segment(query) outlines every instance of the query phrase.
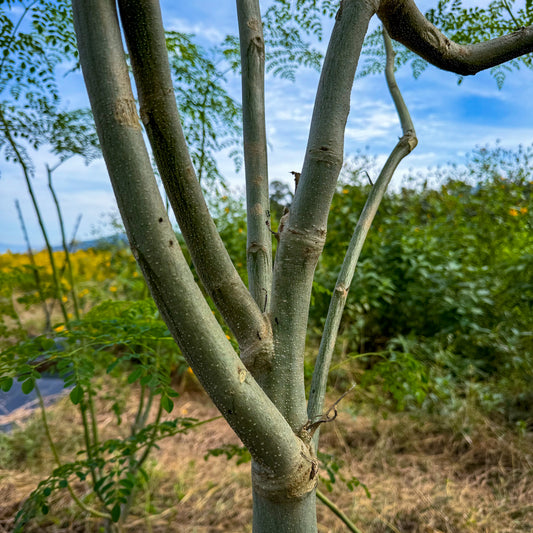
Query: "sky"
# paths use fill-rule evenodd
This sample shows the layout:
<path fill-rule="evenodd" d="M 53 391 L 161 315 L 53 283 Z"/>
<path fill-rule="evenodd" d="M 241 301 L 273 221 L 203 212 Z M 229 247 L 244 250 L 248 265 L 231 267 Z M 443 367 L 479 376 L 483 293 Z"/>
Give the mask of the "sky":
<path fill-rule="evenodd" d="M 414 79 L 409 68 L 397 72 L 397 80 L 413 119 L 419 143 L 415 151 L 400 164 L 391 187 L 400 187 L 408 174 L 448 163 L 462 163 L 466 154 L 477 146 L 500 144 L 507 148 L 533 144 L 533 71 L 523 70 L 510 72 L 501 91 L 487 71 L 465 79 L 461 85 L 457 85 L 457 76 L 429 67 L 418 80 Z M 294 82 L 268 77 L 266 87 L 267 132 L 269 145 L 269 179 L 291 182 L 290 172 L 301 168 L 319 73 L 301 68 Z M 54 185 L 62 207 L 67 234 L 71 235 L 79 214 L 83 216 L 77 235 L 77 240 L 89 240 L 115 231 L 109 223 L 118 212 L 103 160 L 98 160 L 87 166 L 79 159 L 73 158 L 59 167 L 53 174 Z M 345 158 L 362 151 L 384 161 L 402 134 L 393 104 L 382 75 L 356 79 L 352 95 L 351 112 L 347 124 L 345 140 Z M 225 35 L 237 33 L 235 1 L 205 0 L 177 3 L 173 0 L 161 0 L 165 28 L 196 34 L 205 46 L 218 44 Z M 6 250 L 21 251 L 26 249 L 14 202 L 19 199 L 32 247 L 39 250 L 44 244 L 20 170 L 2 157 L 0 161 L 0 253 Z M 33 154 L 36 172 L 33 184 L 53 245 L 60 244 L 59 226 L 46 180 L 46 164 L 53 166 L 56 160 L 45 149 Z M 72 108 L 89 106 L 81 75 L 75 73 L 61 79 L 63 102 Z M 237 194 L 244 189 L 243 172 L 236 173 L 231 161 L 223 155 L 219 159 L 220 167 Z M 229 91 L 240 101 L 240 79 L 230 79 Z M 422 11 L 437 2 L 417 2 Z M 331 24 L 327 23 L 326 37 Z M 320 45 L 325 50 L 325 42 Z"/>

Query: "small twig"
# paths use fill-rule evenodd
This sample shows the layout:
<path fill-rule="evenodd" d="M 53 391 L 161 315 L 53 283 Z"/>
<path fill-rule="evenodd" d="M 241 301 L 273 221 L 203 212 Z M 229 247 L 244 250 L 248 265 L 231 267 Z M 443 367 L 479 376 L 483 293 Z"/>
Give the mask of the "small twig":
<path fill-rule="evenodd" d="M 268 218 L 265 222 L 265 223 L 270 232 L 272 233 L 278 242 L 279 242 L 280 238 L 280 235 L 283 230 L 286 223 L 288 219 L 289 211 L 290 210 L 286 207 L 285 206 L 283 214 L 278 225 L 278 231 L 275 231 L 271 229 L 270 222 Z"/>
<path fill-rule="evenodd" d="M 18 213 L 20 223 L 27 246 L 27 253 L 33 272 L 35 282 L 45 317 L 45 331 L 51 331 L 51 311 L 48 307 L 45 294 L 39 273 L 30 243 L 21 208 L 18 199 L 15 199 L 15 206 Z"/>
<path fill-rule="evenodd" d="M 323 423 L 327 423 L 335 420 L 338 414 L 337 407 L 341 400 L 346 396 L 352 391 L 354 390 L 357 385 L 353 384 L 351 388 L 344 392 L 331 406 L 331 407 L 316 420 L 314 421 L 309 420 L 304 426 L 303 429 L 309 433 L 312 436 L 318 427 Z M 333 411 L 333 415 L 329 414 Z"/>
<path fill-rule="evenodd" d="M 374 184 L 370 176 L 366 170 L 362 170 L 366 175 L 369 182 L 371 186 L 374 186 Z"/>
<path fill-rule="evenodd" d="M 289 172 L 294 176 L 295 184 L 295 194 L 299 183 L 299 182 L 301 174 L 300 172 L 293 171 Z"/>
<path fill-rule="evenodd" d="M 523 25 L 519 24 L 519 23 L 516 19 L 507 1 L 508 0 L 504 0 L 503 2 L 503 6 L 505 7 L 514 23 L 516 24 L 516 28 L 517 30 L 523 28 Z"/>
<path fill-rule="evenodd" d="M 359 530 L 348 517 L 330 500 L 319 490 L 317 488 L 316 493 L 317 498 L 323 503 L 337 516 L 342 520 L 347 527 L 350 532 L 357 533 L 363 533 L 360 529 Z"/>

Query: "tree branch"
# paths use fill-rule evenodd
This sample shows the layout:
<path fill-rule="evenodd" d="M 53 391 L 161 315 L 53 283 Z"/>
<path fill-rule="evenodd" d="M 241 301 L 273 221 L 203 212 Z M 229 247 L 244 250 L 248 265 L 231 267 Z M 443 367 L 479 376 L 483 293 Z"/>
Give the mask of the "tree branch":
<path fill-rule="evenodd" d="M 143 138 L 130 82 L 114 0 L 73 0 L 73 8 L 80 60 L 103 153 L 131 246 L 168 328 L 180 346 L 185 357 L 204 388 L 258 463 L 274 478 L 284 480 L 289 487 L 297 475 L 309 478 L 310 468 L 302 455 L 305 445 L 294 434 L 288 424 L 241 362 L 215 318 L 196 283 L 178 244 L 160 195 Z"/>
<path fill-rule="evenodd" d="M 239 24 L 242 82 L 243 129 L 247 208 L 247 264 L 249 288 L 256 302 L 263 311 L 267 311 L 270 304 L 270 298 L 272 278 L 272 237 L 266 223 L 270 221 L 269 212 L 269 203 L 267 149 L 265 122 L 264 86 L 265 52 L 259 0 L 237 0 L 237 11 Z"/>
<path fill-rule="evenodd" d="M 161 12 L 157 1 L 131 0 L 120 0 L 118 4 L 139 97 L 141 114 L 167 194 L 200 278 L 240 345 L 242 357 L 270 358 L 272 353 L 272 339 L 270 325 L 241 279 L 230 258 L 210 215 L 192 164 L 179 117 L 171 77 Z"/>
<path fill-rule="evenodd" d="M 301 428 L 307 419 L 305 394 L 302 369 L 303 365 L 307 320 L 314 273 L 318 258 L 324 246 L 328 213 L 343 160 L 344 132 L 349 111 L 351 92 L 357 65 L 369 21 L 375 11 L 369 1 L 343 0 L 339 8 L 322 71 L 317 92 L 304 164 L 285 228 L 280 233 L 280 240 L 275 259 L 271 316 L 276 356 L 273 369 L 265 386 L 270 396 L 279 407 L 294 428 Z"/>
<path fill-rule="evenodd" d="M 315 420 L 321 413 L 323 408 L 329 370 L 342 315 L 357 263 L 369 230 L 376 213 L 396 168 L 401 161 L 405 157 L 416 147 L 417 143 L 414 127 L 407 108 L 397 85 L 394 74 L 394 53 L 390 38 L 384 28 L 383 33 L 386 51 L 386 64 L 385 73 L 388 86 L 400 119 L 403 134 L 389 157 L 373 187 L 362 211 L 355 229 L 336 283 L 335 289 L 332 297 L 316 362 L 310 390 L 308 408 L 308 416 L 310 421 Z M 313 436 L 315 444 L 318 444 L 318 429 Z"/>
<path fill-rule="evenodd" d="M 533 52 L 533 26 L 522 28 L 510 34 L 480 43 L 468 45 L 460 45 L 450 40 L 431 23 L 426 18 L 418 9 L 414 0 L 381 0 L 378 10 L 378 15 L 392 38 L 401 43 L 436 67 L 462 75 L 472 75 L 478 72 L 498 65 L 527 53 Z"/>

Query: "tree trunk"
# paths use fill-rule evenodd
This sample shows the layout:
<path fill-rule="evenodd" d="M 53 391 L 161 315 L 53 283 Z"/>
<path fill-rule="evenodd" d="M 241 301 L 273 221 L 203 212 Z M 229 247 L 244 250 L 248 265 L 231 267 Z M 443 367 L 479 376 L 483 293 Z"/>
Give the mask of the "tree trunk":
<path fill-rule="evenodd" d="M 313 533 L 317 531 L 316 508 L 316 497 L 315 490 L 313 490 L 301 498 L 284 501 L 277 501 L 271 500 L 262 495 L 258 490 L 253 489 L 253 529 L 254 533 Z"/>

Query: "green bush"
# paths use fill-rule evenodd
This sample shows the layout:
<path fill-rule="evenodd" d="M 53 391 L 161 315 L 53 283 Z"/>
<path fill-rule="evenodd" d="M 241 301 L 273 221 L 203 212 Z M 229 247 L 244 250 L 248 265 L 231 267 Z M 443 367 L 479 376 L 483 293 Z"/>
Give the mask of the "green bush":
<path fill-rule="evenodd" d="M 498 148 L 479 148 L 469 156 L 465 168 L 452 167 L 427 174 L 418 186 L 389 193 L 383 201 L 362 253 L 347 303 L 339 340 L 345 357 L 351 355 L 356 367 L 375 377 L 373 383 L 387 383 L 387 374 L 396 365 L 399 352 L 426 364 L 431 377 L 427 396 L 440 403 L 453 392 L 464 396 L 468 383 L 480 383 L 477 400 L 488 409 L 498 409 L 509 418 L 514 400 L 524 407 L 533 374 L 533 236 L 532 232 L 533 146 L 513 152 Z M 324 290 L 315 291 L 311 320 L 314 331 L 319 333 L 330 301 L 327 294 L 334 286 L 344 252 L 369 190 L 366 177 L 360 168 L 345 177 L 334 199 L 328 230 L 328 240 L 317 270 L 316 284 Z M 398 395 L 398 390 L 390 385 L 380 392 L 394 398 L 397 408 L 406 404 Z M 352 357 L 367 352 L 380 354 L 366 357 Z M 383 364 L 384 354 L 389 362 L 389 371 Z M 370 387 L 369 377 L 362 380 Z"/>

